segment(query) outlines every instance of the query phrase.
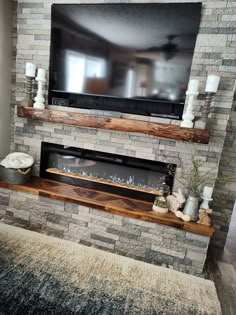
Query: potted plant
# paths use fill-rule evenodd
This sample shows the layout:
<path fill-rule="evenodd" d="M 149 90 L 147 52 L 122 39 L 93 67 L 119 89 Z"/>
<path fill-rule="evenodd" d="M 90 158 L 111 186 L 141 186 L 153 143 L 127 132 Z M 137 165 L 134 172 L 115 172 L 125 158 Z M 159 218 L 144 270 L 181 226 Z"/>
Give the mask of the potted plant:
<path fill-rule="evenodd" d="M 192 155 L 191 163 L 190 167 L 186 167 L 182 168 L 181 174 L 176 174 L 175 178 L 181 185 L 183 187 L 188 191 L 188 197 L 184 207 L 183 214 L 190 216 L 192 221 L 197 221 L 198 217 L 199 204 L 200 196 L 204 186 L 207 185 L 213 186 L 216 179 L 217 175 L 216 169 L 204 170 L 204 162 L 199 159 L 196 153 Z M 217 182 L 224 184 L 228 182 L 235 182 L 236 178 L 233 176 L 227 175 L 225 176 L 221 174 L 220 177 L 218 174 Z M 174 172 L 170 164 L 167 171 L 173 176 Z"/>
<path fill-rule="evenodd" d="M 188 190 L 188 196 L 183 212 L 185 215 L 189 215 L 193 221 L 198 220 L 198 214 L 200 195 L 202 189 L 205 184 L 212 184 L 216 178 L 216 174 L 214 169 L 205 171 L 203 167 L 203 162 L 193 154 L 190 167 L 183 168 L 181 174 L 176 176 L 176 180 L 185 188 Z"/>
<path fill-rule="evenodd" d="M 167 213 L 168 211 L 168 207 L 166 199 L 164 196 L 157 196 L 154 201 L 154 203 L 152 209 L 157 212 L 160 213 Z"/>
<path fill-rule="evenodd" d="M 160 213 L 167 213 L 168 211 L 168 207 L 167 200 L 166 198 L 169 193 L 169 186 L 164 182 L 160 185 L 159 190 L 160 195 L 156 196 L 152 209 L 157 212 Z"/>

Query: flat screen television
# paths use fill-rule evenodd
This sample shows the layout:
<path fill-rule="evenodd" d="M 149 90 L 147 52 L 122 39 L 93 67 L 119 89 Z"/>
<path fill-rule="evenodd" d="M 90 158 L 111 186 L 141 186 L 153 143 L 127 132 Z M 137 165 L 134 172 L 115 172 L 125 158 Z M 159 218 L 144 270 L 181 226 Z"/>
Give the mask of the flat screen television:
<path fill-rule="evenodd" d="M 166 117 L 181 118 L 197 34 L 199 27 L 201 12 L 201 3 L 153 3 L 131 4 L 124 3 L 116 4 L 52 4 L 51 37 L 49 83 L 49 104 L 69 106 L 97 110 L 115 111 L 136 114 Z"/>

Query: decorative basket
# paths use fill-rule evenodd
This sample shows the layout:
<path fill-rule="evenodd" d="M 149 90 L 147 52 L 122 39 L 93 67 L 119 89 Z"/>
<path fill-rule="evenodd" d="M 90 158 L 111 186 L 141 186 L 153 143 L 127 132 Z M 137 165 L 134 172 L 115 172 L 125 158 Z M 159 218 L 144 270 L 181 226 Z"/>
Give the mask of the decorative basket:
<path fill-rule="evenodd" d="M 31 176 L 32 171 L 32 167 L 25 169 L 20 169 L 6 168 L 0 165 L 0 180 L 4 181 L 10 184 L 14 184 L 18 185 L 22 184 L 26 184 L 29 180 Z"/>

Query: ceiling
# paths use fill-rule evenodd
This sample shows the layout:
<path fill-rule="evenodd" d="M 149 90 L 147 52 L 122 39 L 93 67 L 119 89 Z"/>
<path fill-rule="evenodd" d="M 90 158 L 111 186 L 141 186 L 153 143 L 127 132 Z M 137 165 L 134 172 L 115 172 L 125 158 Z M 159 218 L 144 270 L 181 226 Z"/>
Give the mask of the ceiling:
<path fill-rule="evenodd" d="M 53 16 L 62 18 L 68 22 L 72 23 L 76 26 L 80 26 L 89 31 L 116 45 L 137 49 L 146 49 L 154 46 L 159 47 L 167 43 L 167 36 L 171 34 L 176 35 L 173 42 L 178 45 L 179 50 L 193 50 L 195 43 L 195 37 L 198 32 L 201 6 L 200 3 L 182 3 L 180 4 L 172 3 L 166 4 L 100 4 L 78 5 L 53 5 Z"/>

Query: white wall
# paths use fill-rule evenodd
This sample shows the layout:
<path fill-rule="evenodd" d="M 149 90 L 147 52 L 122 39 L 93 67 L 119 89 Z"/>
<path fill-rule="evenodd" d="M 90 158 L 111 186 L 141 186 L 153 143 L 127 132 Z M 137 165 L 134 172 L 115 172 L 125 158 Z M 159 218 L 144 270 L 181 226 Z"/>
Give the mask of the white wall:
<path fill-rule="evenodd" d="M 0 158 L 4 157 L 9 151 L 10 141 L 10 108 L 11 86 L 11 66 L 12 34 L 12 14 L 11 1 L 0 0 Z"/>

